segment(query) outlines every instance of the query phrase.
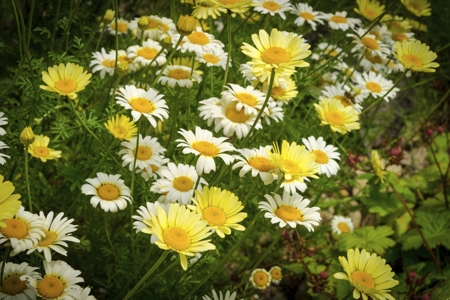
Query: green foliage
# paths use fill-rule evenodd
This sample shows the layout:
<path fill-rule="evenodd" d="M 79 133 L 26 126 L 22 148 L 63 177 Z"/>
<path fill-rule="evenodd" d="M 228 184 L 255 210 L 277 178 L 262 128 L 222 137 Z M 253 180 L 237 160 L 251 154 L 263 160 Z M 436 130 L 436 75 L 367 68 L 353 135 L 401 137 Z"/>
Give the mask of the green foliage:
<path fill-rule="evenodd" d="M 341 251 L 345 251 L 348 249 L 355 248 L 364 249 L 369 252 L 374 252 L 380 255 L 384 254 L 387 248 L 394 246 L 396 244 L 394 240 L 388 237 L 394 234 L 394 232 L 391 227 L 387 226 L 380 226 L 375 228 L 372 226 L 363 226 L 365 227 L 356 228 L 353 233 L 343 233 L 338 236 L 338 246 Z"/>

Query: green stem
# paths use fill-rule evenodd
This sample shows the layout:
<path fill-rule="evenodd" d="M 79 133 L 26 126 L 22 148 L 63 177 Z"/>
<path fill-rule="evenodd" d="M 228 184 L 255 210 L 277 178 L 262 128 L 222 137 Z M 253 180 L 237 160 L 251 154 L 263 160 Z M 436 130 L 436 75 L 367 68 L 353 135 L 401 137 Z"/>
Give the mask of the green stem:
<path fill-rule="evenodd" d="M 6 246 L 6 248 L 4 254 L 3 260 L 0 273 L 0 287 L 4 286 L 3 285 L 3 277 L 5 266 L 7 262 L 7 258 L 10 252 L 11 248 L 10 246 Z"/>
<path fill-rule="evenodd" d="M 175 260 L 172 264 L 165 268 L 163 272 L 158 273 L 158 276 L 154 276 L 152 280 L 151 280 L 144 286 L 137 291 L 138 292 L 139 292 L 146 289 L 147 288 L 156 280 L 159 278 L 160 278 L 174 267 L 179 264 L 179 261 L 177 260 Z"/>
<path fill-rule="evenodd" d="M 59 16 L 61 5 L 61 0 L 58 0 L 58 4 L 57 4 L 55 16 L 53 29 L 52 32 L 51 41 L 49 50 L 52 51 L 53 51 L 54 44 L 56 36 L 56 33 Z"/>
<path fill-rule="evenodd" d="M 30 189 L 29 176 L 29 168 L 28 166 L 29 160 L 28 145 L 26 145 L 24 149 L 25 155 L 25 176 L 27 188 L 28 206 L 29 211 L 32 213 L 32 202 Z"/>
<path fill-rule="evenodd" d="M 141 279 L 135 286 L 132 290 L 128 292 L 129 293 L 125 296 L 124 300 L 127 300 L 131 298 L 136 292 L 139 288 L 150 276 L 159 266 L 164 260 L 167 255 L 168 255 L 169 251 L 164 251 L 164 252 L 158 260 L 152 267 Z"/>
<path fill-rule="evenodd" d="M 173 105 L 174 109 L 171 115 L 172 122 L 171 123 L 171 128 L 169 138 L 166 147 L 168 155 L 167 157 L 171 157 L 172 147 L 173 149 L 174 144 L 172 140 L 175 135 L 176 129 L 176 124 L 178 119 L 179 103 L 179 94 L 181 89 L 177 84 L 176 89 L 176 94 L 174 99 L 174 103 Z"/>
<path fill-rule="evenodd" d="M 118 257 L 115 252 L 114 247 L 110 238 L 109 230 L 108 229 L 107 218 L 107 214 L 104 214 L 104 222 L 106 237 L 108 242 L 111 249 L 111 251 L 116 261 L 119 261 Z"/>
<path fill-rule="evenodd" d="M 245 204 L 251 194 L 256 186 L 258 181 L 259 181 L 258 175 L 254 178 L 253 183 L 249 191 L 247 192 L 246 193 L 244 200 L 242 201 L 242 205 L 245 206 Z"/>
<path fill-rule="evenodd" d="M 222 86 L 222 91 L 225 87 L 227 82 L 227 78 L 229 69 L 229 65 L 231 56 L 232 46 L 231 24 L 231 12 L 232 11 L 228 10 L 227 16 L 227 20 L 228 40 L 228 54 L 226 64 L 226 66 L 224 78 Z"/>
<path fill-rule="evenodd" d="M 442 169 L 436 156 L 436 154 L 433 148 L 432 144 L 430 144 L 429 147 L 434 161 L 436 165 L 442 181 L 443 185 L 444 193 L 443 191 L 445 202 L 446 208 L 448 211 L 449 207 L 449 204 L 447 192 L 447 178 L 448 170 L 444 173 Z"/>

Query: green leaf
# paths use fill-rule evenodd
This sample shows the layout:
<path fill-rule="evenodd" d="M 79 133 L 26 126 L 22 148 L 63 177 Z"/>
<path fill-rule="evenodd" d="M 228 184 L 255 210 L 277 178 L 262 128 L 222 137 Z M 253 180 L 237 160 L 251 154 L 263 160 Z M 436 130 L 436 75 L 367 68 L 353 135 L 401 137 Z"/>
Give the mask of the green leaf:
<path fill-rule="evenodd" d="M 411 219 L 411 218 L 409 215 L 409 213 L 405 212 L 403 215 L 395 219 L 395 224 L 396 234 L 397 236 L 401 236 L 407 231 L 409 223 L 410 223 Z"/>
<path fill-rule="evenodd" d="M 376 228 L 372 226 L 366 226 L 358 228 L 352 233 L 344 233 L 338 236 L 339 243 L 339 248 L 341 251 L 345 251 L 351 248 L 355 248 L 364 249 L 369 252 L 375 252 L 380 255 L 384 255 L 386 248 L 391 247 L 395 245 L 395 241 L 387 236 L 394 235 L 394 230 L 388 226 L 380 226 Z"/>

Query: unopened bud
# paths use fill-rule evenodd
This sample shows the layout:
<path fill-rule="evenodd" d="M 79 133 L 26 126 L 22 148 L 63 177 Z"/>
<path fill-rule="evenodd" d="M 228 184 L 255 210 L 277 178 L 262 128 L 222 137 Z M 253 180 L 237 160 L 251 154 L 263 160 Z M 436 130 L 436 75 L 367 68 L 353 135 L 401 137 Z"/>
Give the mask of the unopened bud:
<path fill-rule="evenodd" d="M 406 278 L 406 283 L 409 285 L 413 285 L 417 277 L 417 273 L 415 271 L 411 271 L 408 275 L 407 280 Z"/>
<path fill-rule="evenodd" d="M 436 129 L 439 134 L 443 133 L 444 132 L 444 128 L 441 124 L 441 126 L 438 126 Z"/>
<path fill-rule="evenodd" d="M 21 143 L 25 145 L 26 146 L 34 142 L 35 138 L 35 134 L 33 132 L 31 127 L 30 126 L 26 126 L 21 133 L 19 138 Z"/>
<path fill-rule="evenodd" d="M 432 131 L 434 130 L 430 128 L 426 130 L 426 132 L 428 136 L 432 136 L 434 131 Z"/>
<path fill-rule="evenodd" d="M 103 18 L 103 22 L 107 24 L 111 23 L 114 18 L 115 14 L 115 11 L 110 9 L 108 9 L 105 13 L 105 14 Z"/>
<path fill-rule="evenodd" d="M 141 16 L 138 21 L 138 28 L 143 31 L 147 29 L 148 29 L 149 22 L 147 16 Z"/>
<path fill-rule="evenodd" d="M 313 287 L 313 292 L 315 293 L 319 293 L 323 291 L 323 288 L 321 286 L 317 286 L 317 285 Z"/>
<path fill-rule="evenodd" d="M 117 73 L 119 76 L 123 76 L 127 74 L 128 74 L 129 70 L 129 65 L 127 61 L 121 61 L 123 62 L 119 62 L 117 66 Z"/>
<path fill-rule="evenodd" d="M 325 271 L 323 271 L 319 273 L 320 278 L 325 279 L 329 278 L 328 277 L 328 273 Z"/>
<path fill-rule="evenodd" d="M 160 41 L 161 45 L 165 48 L 168 48 L 172 46 L 172 38 L 169 34 L 168 36 L 166 36 Z"/>
<path fill-rule="evenodd" d="M 417 286 L 421 286 L 425 284 L 425 278 L 423 277 L 419 277 L 416 282 Z"/>
<path fill-rule="evenodd" d="M 422 295 L 421 299 L 424 300 L 431 300 L 431 298 L 429 294 L 425 294 L 423 295 Z"/>
<path fill-rule="evenodd" d="M 196 27 L 197 21 L 194 17 L 186 15 L 181 15 L 177 23 L 176 28 L 179 33 L 184 35 L 188 35 L 192 33 L 192 32 L 196 30 Z"/>

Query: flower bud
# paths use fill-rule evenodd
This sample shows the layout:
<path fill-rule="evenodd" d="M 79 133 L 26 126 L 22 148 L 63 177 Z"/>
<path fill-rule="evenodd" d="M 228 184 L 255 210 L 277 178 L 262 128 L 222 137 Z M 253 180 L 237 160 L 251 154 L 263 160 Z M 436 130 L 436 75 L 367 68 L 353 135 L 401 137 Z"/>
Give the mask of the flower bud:
<path fill-rule="evenodd" d="M 103 22 L 107 24 L 111 23 L 114 18 L 115 14 L 115 11 L 110 9 L 108 9 L 105 13 L 105 14 L 103 18 Z"/>
<path fill-rule="evenodd" d="M 160 41 L 161 45 L 165 48 L 168 48 L 172 46 L 172 38 L 169 34 L 168 36 L 166 36 Z"/>
<path fill-rule="evenodd" d="M 26 146 L 34 142 L 35 138 L 35 134 L 33 132 L 31 127 L 30 126 L 26 126 L 21 133 L 19 138 L 21 143 L 25 145 Z"/>
<path fill-rule="evenodd" d="M 329 278 L 328 277 L 328 273 L 325 271 L 323 271 L 319 273 L 320 278 L 325 279 Z"/>
<path fill-rule="evenodd" d="M 127 61 L 121 61 L 123 62 L 119 62 L 116 69 L 117 73 L 119 76 L 123 76 L 127 74 L 128 74 L 129 70 L 129 65 Z"/>
<path fill-rule="evenodd" d="M 428 136 L 432 136 L 434 131 L 432 130 L 434 129 L 430 128 L 426 130 L 426 132 Z"/>
<path fill-rule="evenodd" d="M 425 284 L 425 277 L 419 277 L 416 282 L 417 286 L 421 286 Z"/>
<path fill-rule="evenodd" d="M 422 295 L 421 299 L 424 300 L 431 300 L 431 298 L 429 294 L 425 294 L 423 295 Z"/>
<path fill-rule="evenodd" d="M 407 276 L 406 283 L 409 285 L 413 285 L 417 277 L 417 273 L 414 271 L 412 271 L 408 273 L 408 278 Z"/>
<path fill-rule="evenodd" d="M 176 28 L 179 33 L 184 35 L 188 35 L 192 33 L 192 32 L 196 30 L 196 25 L 197 21 L 194 17 L 186 15 L 181 15 L 177 23 Z"/>
<path fill-rule="evenodd" d="M 147 16 L 141 16 L 138 21 L 138 28 L 143 31 L 147 29 L 148 29 L 149 22 Z"/>
<path fill-rule="evenodd" d="M 436 129 L 439 134 L 443 133 L 444 132 L 444 128 L 441 124 L 441 126 L 438 126 Z"/>

